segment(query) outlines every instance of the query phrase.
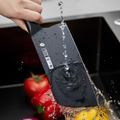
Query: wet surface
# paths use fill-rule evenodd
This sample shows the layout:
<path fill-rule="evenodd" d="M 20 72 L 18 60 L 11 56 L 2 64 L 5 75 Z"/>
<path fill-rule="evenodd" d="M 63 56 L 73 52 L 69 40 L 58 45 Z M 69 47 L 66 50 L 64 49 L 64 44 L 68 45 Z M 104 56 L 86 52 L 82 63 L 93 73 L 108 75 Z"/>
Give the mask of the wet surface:
<path fill-rule="evenodd" d="M 26 96 L 23 90 L 23 86 L 19 86 L 21 87 L 17 87 L 1 89 L 0 90 L 1 97 L 0 102 L 0 119 L 6 120 L 10 118 L 13 120 L 20 119 L 27 117 L 34 117 L 38 118 L 37 114 L 36 111 L 30 103 L 30 99 Z M 120 117 L 120 105 L 117 101 L 118 97 L 119 99 L 119 94 L 112 94 L 111 96 L 114 98 L 113 103 L 112 101 L 111 106 L 115 112 L 118 117 Z M 100 79 L 101 81 L 101 76 L 97 75 L 90 75 L 92 76 L 91 78 L 95 84 L 99 87 L 101 91 L 103 91 L 105 88 L 101 82 Z M 108 87 L 109 85 L 108 89 L 111 85 L 111 81 L 109 84 L 109 80 L 108 82 L 107 78 L 108 78 L 107 76 L 103 78 L 106 78 L 106 80 Z M 57 120 L 65 120 L 64 116 L 60 116 L 62 117 Z M 103 92 L 101 93 L 105 94 L 105 92 Z M 114 103 L 115 98 L 116 100 Z M 6 113 L 6 115 L 3 114 Z M 108 95 L 108 92 L 106 92 L 107 93 Z M 107 94 L 106 96 L 107 99 Z M 43 119 L 41 119 L 39 118 L 41 120 Z"/>
<path fill-rule="evenodd" d="M 119 55 L 120 51 L 120 45 L 114 34 L 113 34 L 111 30 L 104 20 L 105 19 L 101 18 L 93 18 L 76 20 L 70 21 L 66 21 L 67 24 L 73 36 L 77 46 L 80 52 L 87 69 L 88 69 L 92 79 L 95 84 L 101 91 L 105 96 L 107 100 L 112 100 L 116 102 L 112 105 L 116 112 L 117 116 L 120 116 L 119 112 L 120 106 L 119 107 L 120 95 L 120 89 L 119 91 L 120 85 L 120 65 L 119 63 L 120 59 Z M 1 72 L 2 76 L 1 77 L 0 86 L 14 84 L 23 83 L 25 79 L 30 76 L 29 70 L 36 74 L 38 73 L 40 74 L 44 73 L 44 71 L 38 57 L 32 42 L 28 34 L 19 28 L 15 27 L 13 28 L 8 28 L 0 29 L 1 40 L 0 43 L 0 53 L 1 57 L 0 61 L 1 65 Z M 1 98 L 0 101 L 0 119 L 7 120 L 5 119 L 11 118 L 12 120 L 16 120 L 16 117 L 20 119 L 25 117 L 36 116 L 36 110 L 30 105 L 29 101 L 25 95 L 22 87 L 17 87 L 15 88 L 0 89 Z M 45 27 L 52 25 L 56 23 L 50 23 L 46 24 L 41 25 Z M 6 113 L 6 116 L 3 114 Z"/>

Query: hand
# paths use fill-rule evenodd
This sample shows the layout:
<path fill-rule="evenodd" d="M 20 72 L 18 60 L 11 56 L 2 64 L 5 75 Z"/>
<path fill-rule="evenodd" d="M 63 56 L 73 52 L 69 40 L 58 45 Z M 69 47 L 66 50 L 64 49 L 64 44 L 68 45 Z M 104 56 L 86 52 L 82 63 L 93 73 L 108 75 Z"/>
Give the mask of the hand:
<path fill-rule="evenodd" d="M 42 16 L 41 15 L 42 9 L 41 4 L 41 0 L 0 0 L 0 14 L 12 20 L 19 26 L 23 29 L 27 31 L 26 25 L 25 24 L 23 20 L 25 20 L 38 23 L 39 24 L 41 24 L 43 20 Z"/>

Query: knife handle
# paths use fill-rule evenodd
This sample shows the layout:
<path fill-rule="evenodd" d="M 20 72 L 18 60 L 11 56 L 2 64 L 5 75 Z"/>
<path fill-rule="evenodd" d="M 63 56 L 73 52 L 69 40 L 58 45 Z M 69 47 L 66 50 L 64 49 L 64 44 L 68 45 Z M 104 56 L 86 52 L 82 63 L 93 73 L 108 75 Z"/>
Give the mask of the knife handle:
<path fill-rule="evenodd" d="M 39 25 L 37 23 L 24 20 L 25 23 L 27 28 L 30 35 L 32 36 L 38 32 L 38 31 L 42 29 L 43 28 Z"/>

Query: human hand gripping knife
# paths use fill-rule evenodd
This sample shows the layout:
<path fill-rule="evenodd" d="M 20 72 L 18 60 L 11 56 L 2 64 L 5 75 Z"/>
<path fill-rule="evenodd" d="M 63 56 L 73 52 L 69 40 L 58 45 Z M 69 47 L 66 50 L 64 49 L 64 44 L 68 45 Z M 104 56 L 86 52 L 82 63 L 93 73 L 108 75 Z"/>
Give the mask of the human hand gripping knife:
<path fill-rule="evenodd" d="M 49 82 L 52 92 L 57 103 L 63 106 L 72 107 L 86 107 L 95 106 L 99 105 L 97 103 L 96 96 L 92 87 L 89 75 L 86 69 L 79 52 L 74 41 L 72 36 L 68 28 L 66 23 L 64 23 L 65 42 L 67 47 L 67 53 L 68 57 L 66 62 L 64 55 L 63 54 L 63 43 L 62 32 L 60 27 L 61 23 L 52 26 L 48 28 L 43 28 L 37 24 L 32 22 L 26 21 L 25 22 L 28 30 L 41 62 Z M 65 62 L 69 67 L 68 71 L 65 68 Z"/>

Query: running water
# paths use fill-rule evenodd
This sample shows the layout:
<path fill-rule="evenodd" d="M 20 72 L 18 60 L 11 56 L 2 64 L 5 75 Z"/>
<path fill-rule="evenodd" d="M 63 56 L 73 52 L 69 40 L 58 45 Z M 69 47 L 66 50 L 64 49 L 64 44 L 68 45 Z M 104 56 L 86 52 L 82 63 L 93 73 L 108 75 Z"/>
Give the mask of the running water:
<path fill-rule="evenodd" d="M 67 70 L 69 70 L 69 67 L 67 61 L 68 60 L 67 47 L 65 40 L 66 38 L 64 30 L 66 26 L 66 25 L 63 18 L 63 3 L 64 2 L 60 1 L 58 3 L 59 8 L 60 6 L 61 18 L 61 22 L 60 26 L 59 26 L 62 32 L 62 40 L 63 50 L 63 54 L 65 59 L 65 63 L 64 63 L 66 71 Z"/>
<path fill-rule="evenodd" d="M 61 112 L 62 112 L 65 117 L 65 120 L 120 120 L 116 115 L 116 114 L 113 109 L 112 109 L 110 105 L 112 105 L 110 104 L 116 101 L 107 101 L 105 98 L 105 97 L 97 87 L 96 89 L 96 87 L 92 81 L 91 79 L 91 83 L 97 97 L 98 105 L 99 106 L 91 107 L 81 107 L 79 108 L 67 107 L 59 105 L 60 111 Z M 49 93 L 43 93 L 48 96 L 48 99 L 51 98 L 54 108 L 54 110 L 52 114 L 48 114 L 50 115 L 48 116 L 54 120 L 56 119 L 55 117 L 56 113 L 55 108 L 56 110 L 56 104 L 57 104 L 52 94 L 51 90 L 50 89 Z M 117 103 L 120 104 L 120 102 Z"/>
<path fill-rule="evenodd" d="M 112 103 L 116 101 L 107 101 L 105 98 L 105 97 L 97 87 L 96 89 L 96 87 L 92 81 L 91 82 L 91 83 L 97 97 L 98 105 L 99 106 L 91 107 L 86 107 L 74 108 L 61 106 L 64 117 L 65 115 L 65 120 L 120 120 L 116 115 L 116 114 L 110 106 L 111 102 Z"/>
<path fill-rule="evenodd" d="M 105 98 L 105 97 L 97 87 L 96 89 L 96 87 L 92 81 L 93 80 L 90 80 L 93 88 L 95 92 L 98 103 L 98 106 L 92 107 L 87 107 L 75 108 L 62 106 L 58 106 L 60 107 L 63 114 L 65 116 L 65 120 L 119 120 L 119 119 L 115 114 L 113 110 L 110 106 L 110 104 L 114 101 L 107 101 Z M 64 30 L 66 26 L 66 25 L 63 18 L 63 3 L 64 2 L 60 1 L 58 3 L 59 8 L 60 6 L 61 18 L 61 25 L 59 26 L 62 32 L 62 39 L 63 49 L 63 53 L 65 60 L 65 64 L 64 62 L 66 73 L 69 77 L 69 68 L 70 70 L 69 66 L 67 62 L 68 58 L 67 49 L 66 41 L 65 40 L 66 38 Z"/>

